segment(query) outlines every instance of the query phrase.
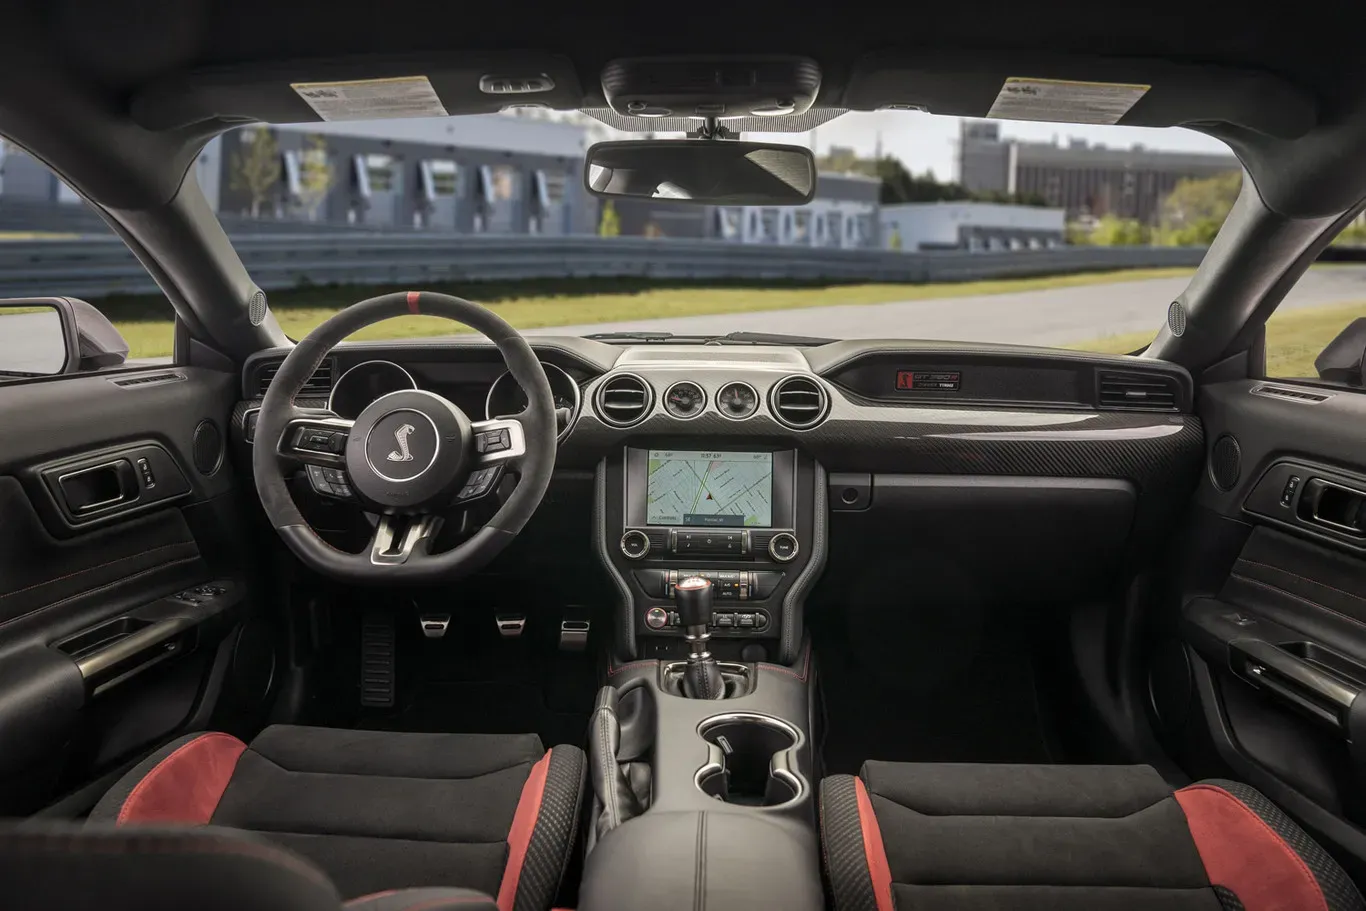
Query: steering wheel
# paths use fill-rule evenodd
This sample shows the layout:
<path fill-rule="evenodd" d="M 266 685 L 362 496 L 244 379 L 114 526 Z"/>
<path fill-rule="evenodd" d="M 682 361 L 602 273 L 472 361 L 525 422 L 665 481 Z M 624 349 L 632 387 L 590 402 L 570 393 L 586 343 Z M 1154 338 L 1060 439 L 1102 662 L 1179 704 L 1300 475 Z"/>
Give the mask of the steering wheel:
<path fill-rule="evenodd" d="M 557 429 L 553 395 L 540 361 L 524 338 L 504 320 L 480 305 L 442 293 L 408 291 L 374 297 L 344 309 L 309 333 L 287 356 L 267 390 L 257 419 L 253 460 L 256 487 L 267 516 L 288 547 L 304 563 L 326 576 L 353 582 L 427 583 L 449 581 L 477 571 L 509 544 L 533 514 L 548 488 L 555 462 Z M 403 390 L 380 396 L 350 422 L 328 411 L 298 408 L 293 399 L 335 345 L 358 329 L 391 317 L 421 313 L 445 317 L 477 330 L 495 343 L 513 377 L 526 393 L 529 405 L 517 418 L 471 422 L 460 408 L 441 396 L 426 390 Z M 338 550 L 321 539 L 305 521 L 288 490 L 282 463 L 301 463 L 313 470 L 344 470 L 356 500 L 379 518 L 369 547 L 357 555 Z M 444 553 L 431 552 L 444 512 L 493 492 L 506 474 L 520 475 L 516 488 L 491 519 L 464 542 Z"/>

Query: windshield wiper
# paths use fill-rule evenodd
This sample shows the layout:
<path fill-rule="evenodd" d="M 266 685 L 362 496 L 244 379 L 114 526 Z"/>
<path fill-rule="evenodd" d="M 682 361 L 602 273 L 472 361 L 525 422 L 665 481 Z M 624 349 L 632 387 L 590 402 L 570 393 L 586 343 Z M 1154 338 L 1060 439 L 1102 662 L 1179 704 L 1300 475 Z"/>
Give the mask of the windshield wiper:
<path fill-rule="evenodd" d="M 677 335 L 664 331 L 627 331 L 590 334 L 583 337 L 591 340 L 681 344 L 736 344 L 814 346 L 832 343 L 835 339 L 790 335 L 747 332 L 733 332 L 723 335 Z"/>

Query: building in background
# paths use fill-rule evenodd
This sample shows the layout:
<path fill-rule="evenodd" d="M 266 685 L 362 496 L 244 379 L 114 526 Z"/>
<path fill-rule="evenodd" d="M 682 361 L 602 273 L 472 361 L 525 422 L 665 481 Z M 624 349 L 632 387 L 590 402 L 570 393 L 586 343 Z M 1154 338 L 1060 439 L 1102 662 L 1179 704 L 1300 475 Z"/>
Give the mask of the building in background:
<path fill-rule="evenodd" d="M 976 202 L 954 202 L 884 204 L 880 210 L 881 246 L 885 249 L 898 249 L 910 252 L 936 250 L 998 251 L 1053 248 L 1065 243 L 1065 213 L 1063 209 Z"/>
<path fill-rule="evenodd" d="M 248 156 L 256 132 L 248 128 L 225 135 L 220 184 L 220 211 L 246 214 L 254 208 L 269 217 L 339 223 L 384 229 L 400 227 L 468 233 L 581 233 L 594 231 L 596 207 L 580 183 L 587 137 L 581 126 L 496 115 L 457 118 L 310 123 L 270 128 L 282 161 L 279 181 L 263 211 L 238 173 L 243 156 Z M 309 173 L 317 173 L 320 158 L 325 158 L 332 177 L 322 194 L 310 184 Z"/>
<path fill-rule="evenodd" d="M 801 207 L 769 207 L 755 206 L 715 207 L 711 214 L 712 237 L 742 243 L 854 248 L 878 247 L 879 243 L 878 216 L 881 181 L 876 178 L 850 174 L 819 173 L 815 199 Z"/>
<path fill-rule="evenodd" d="M 1051 206 L 1064 208 L 1068 221 L 1110 215 L 1151 225 L 1158 221 L 1162 201 L 1182 178 L 1205 178 L 1241 168 L 1232 154 L 1183 152 L 1149 149 L 1137 144 L 1129 148 L 1113 148 L 1079 139 L 1069 139 L 1066 144 L 1001 139 L 999 122 L 964 119 L 960 125 L 958 157 L 959 182 L 970 191 L 992 191 L 1039 196 Z"/>

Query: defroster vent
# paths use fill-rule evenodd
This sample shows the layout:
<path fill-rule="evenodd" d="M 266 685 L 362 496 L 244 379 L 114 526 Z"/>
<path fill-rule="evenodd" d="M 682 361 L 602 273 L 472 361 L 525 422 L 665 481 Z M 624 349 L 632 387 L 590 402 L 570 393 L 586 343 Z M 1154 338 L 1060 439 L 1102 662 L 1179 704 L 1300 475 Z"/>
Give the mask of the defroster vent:
<path fill-rule="evenodd" d="M 1098 403 L 1100 407 L 1131 410 L 1173 412 L 1179 410 L 1179 387 L 1175 379 L 1161 374 L 1105 372 L 1099 372 L 1098 377 Z"/>
<path fill-rule="evenodd" d="M 822 385 L 811 377 L 795 375 L 780 379 L 774 386 L 770 394 L 770 411 L 779 422 L 793 429 L 809 429 L 820 423 L 826 415 L 829 405 L 828 395 Z"/>
<path fill-rule="evenodd" d="M 654 394 L 651 385 L 639 376 L 623 373 L 609 377 L 598 389 L 595 401 L 597 414 L 604 422 L 616 427 L 627 427 L 640 422 L 648 416 L 654 404 Z"/>

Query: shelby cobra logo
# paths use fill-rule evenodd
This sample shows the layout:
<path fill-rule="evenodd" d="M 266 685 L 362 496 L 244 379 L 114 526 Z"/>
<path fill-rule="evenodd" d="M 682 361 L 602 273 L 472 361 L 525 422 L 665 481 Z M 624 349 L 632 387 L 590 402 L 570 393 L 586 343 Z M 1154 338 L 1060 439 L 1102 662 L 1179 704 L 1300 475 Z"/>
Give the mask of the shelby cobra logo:
<path fill-rule="evenodd" d="M 404 424 L 394 432 L 398 449 L 389 453 L 386 458 L 392 462 L 408 462 L 413 461 L 413 456 L 409 453 L 408 436 L 414 432 L 416 428 L 410 424 Z"/>

